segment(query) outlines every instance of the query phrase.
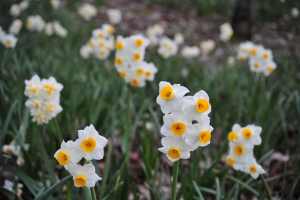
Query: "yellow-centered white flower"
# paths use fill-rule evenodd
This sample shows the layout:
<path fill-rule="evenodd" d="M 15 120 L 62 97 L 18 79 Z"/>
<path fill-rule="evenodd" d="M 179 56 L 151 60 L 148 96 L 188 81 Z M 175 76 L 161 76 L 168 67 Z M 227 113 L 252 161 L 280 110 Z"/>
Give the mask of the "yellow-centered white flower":
<path fill-rule="evenodd" d="M 209 97 L 207 93 L 203 90 L 202 90 L 198 92 L 191 98 L 186 98 L 184 102 L 182 107 L 182 111 L 190 116 L 194 119 L 195 119 L 200 115 L 208 115 L 211 111 L 211 106 L 209 102 Z"/>
<path fill-rule="evenodd" d="M 163 118 L 164 123 L 162 127 L 161 128 L 161 134 L 165 136 L 179 136 L 184 137 L 187 131 L 187 126 L 192 124 L 191 123 L 190 121 L 187 117 L 182 111 L 178 110 L 175 110 L 170 113 L 171 114 L 166 114 Z"/>
<path fill-rule="evenodd" d="M 238 142 L 242 143 L 246 148 L 253 148 L 255 144 L 256 145 L 260 145 L 262 141 L 260 136 L 262 129 L 261 127 L 253 125 L 249 125 L 241 129 L 241 131 L 240 135 L 238 139 Z"/>
<path fill-rule="evenodd" d="M 83 166 L 75 164 L 72 164 L 68 166 L 68 170 L 73 177 L 74 185 L 77 187 L 94 187 L 97 181 L 101 180 L 102 178 L 98 176 L 95 172 L 95 168 L 93 164 L 87 164 Z"/>
<path fill-rule="evenodd" d="M 209 143 L 210 145 L 211 135 L 212 130 L 213 132 L 213 127 L 209 125 L 210 121 L 209 117 L 204 115 L 200 117 L 202 117 L 202 120 L 199 120 L 198 123 L 192 124 L 187 126 L 187 132 L 184 138 L 187 144 L 193 147 L 193 150 L 197 149 L 199 146 L 203 147 L 208 145 Z"/>
<path fill-rule="evenodd" d="M 243 171 L 246 173 L 250 174 L 255 180 L 259 175 L 260 174 L 264 174 L 265 172 L 261 165 L 258 164 L 254 158 L 252 159 L 250 159 L 245 166 Z"/>
<path fill-rule="evenodd" d="M 171 85 L 169 82 L 161 81 L 159 84 L 159 94 L 156 100 L 156 101 L 160 106 L 163 113 L 166 114 L 172 112 L 172 111 L 177 109 L 181 109 L 182 101 L 182 99 L 181 99 L 185 94 L 189 92 L 189 90 L 185 87 L 178 84 Z"/>
<path fill-rule="evenodd" d="M 169 136 L 162 138 L 161 142 L 163 147 L 159 148 L 158 150 L 165 154 L 166 154 L 167 158 L 172 162 L 174 162 L 180 159 L 188 159 L 190 156 L 190 151 L 192 151 L 192 147 L 187 144 L 186 143 L 183 138 L 183 137 L 172 136 Z"/>
<path fill-rule="evenodd" d="M 104 147 L 105 147 L 107 143 L 107 139 L 99 134 L 96 130 L 93 125 L 91 125 L 84 128 L 86 129 L 83 130 L 79 130 L 78 133 L 78 137 L 79 137 L 75 142 L 76 144 L 80 146 L 80 148 L 84 154 L 84 158 L 87 160 L 93 160 L 91 159 L 99 160 L 103 158 L 104 154 Z"/>
<path fill-rule="evenodd" d="M 83 158 L 84 154 L 81 150 L 79 145 L 72 141 L 67 141 L 67 143 L 65 143 L 64 140 L 61 144 L 61 148 L 57 150 L 54 156 L 57 160 L 59 164 L 63 166 L 67 169 L 70 164 L 76 164 Z"/>
<path fill-rule="evenodd" d="M 236 162 L 244 162 L 252 158 L 253 158 L 253 146 L 252 148 L 248 148 L 243 145 L 243 143 L 235 142 L 230 142 L 230 153 L 229 153 Z"/>

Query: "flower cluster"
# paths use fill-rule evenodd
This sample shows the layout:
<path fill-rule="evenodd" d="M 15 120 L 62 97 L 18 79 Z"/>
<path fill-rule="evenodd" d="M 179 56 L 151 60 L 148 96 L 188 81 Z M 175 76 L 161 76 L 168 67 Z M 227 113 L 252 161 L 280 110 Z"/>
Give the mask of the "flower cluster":
<path fill-rule="evenodd" d="M 232 126 L 232 131 L 228 134 L 228 138 L 230 147 L 229 154 L 226 158 L 226 161 L 228 165 L 233 167 L 236 170 L 240 170 L 246 173 L 251 175 L 255 180 L 260 174 L 264 174 L 265 172 L 261 166 L 257 162 L 253 155 L 253 150 L 255 145 L 261 145 L 261 138 L 260 136 L 262 129 L 261 127 L 253 125 L 249 125 L 245 127 L 241 127 L 240 125 L 236 124 Z"/>
<path fill-rule="evenodd" d="M 9 29 L 9 32 L 15 35 L 17 35 L 19 32 L 23 25 L 22 21 L 18 19 L 15 19 L 11 25 Z"/>
<path fill-rule="evenodd" d="M 31 116 L 33 116 L 32 121 L 39 124 L 48 123 L 49 120 L 53 118 L 62 111 L 62 107 L 60 105 L 60 92 L 63 88 L 63 85 L 57 82 L 55 78 L 51 76 L 49 79 L 40 79 L 39 75 L 35 75 L 29 80 L 25 80 L 25 85 L 26 85 L 24 94 L 29 98 L 25 103 L 26 107 L 30 107 Z"/>
<path fill-rule="evenodd" d="M 36 32 L 41 32 L 43 30 L 45 26 L 45 22 L 40 15 L 35 15 L 33 16 L 28 16 L 26 21 L 26 25 L 27 29 L 33 32 L 35 31 Z"/>
<path fill-rule="evenodd" d="M 97 11 L 96 7 L 90 4 L 86 3 L 83 4 L 83 5 L 78 8 L 78 12 L 80 16 L 84 18 L 84 20 L 89 21 L 91 20 L 91 18 L 95 17 L 97 13 Z"/>
<path fill-rule="evenodd" d="M 199 56 L 200 52 L 200 51 L 199 47 L 195 46 L 189 47 L 191 46 L 185 46 L 181 51 L 181 55 L 186 58 L 190 58 Z"/>
<path fill-rule="evenodd" d="M 0 42 L 7 48 L 14 48 L 18 40 L 13 34 L 7 34 L 3 31 L 1 25 L 0 28 Z"/>
<path fill-rule="evenodd" d="M 153 46 L 158 45 L 160 37 L 161 37 L 164 32 L 164 30 L 163 26 L 159 24 L 156 24 L 152 26 L 147 28 L 146 33 L 146 35 L 150 41 L 150 44 Z"/>
<path fill-rule="evenodd" d="M 8 144 L 3 145 L 2 150 L 5 154 L 9 154 L 13 155 L 17 157 L 17 159 L 16 163 L 21 166 L 23 165 L 25 161 L 24 162 L 23 154 L 21 150 L 21 146 L 17 144 L 16 145 L 16 140 L 13 140 L 10 144 L 6 145 Z M 29 151 L 28 150 L 30 146 L 29 144 L 23 144 L 22 146 L 25 151 Z"/>
<path fill-rule="evenodd" d="M 214 51 L 214 49 L 216 45 L 215 41 L 210 39 L 211 40 L 204 41 L 200 43 L 200 47 L 203 53 L 206 54 L 210 53 L 213 49 Z"/>
<path fill-rule="evenodd" d="M 14 17 L 18 17 L 21 13 L 22 12 L 29 6 L 29 1 L 27 0 L 23 0 L 25 1 L 22 1 L 18 4 L 13 4 L 10 8 L 10 15 Z"/>
<path fill-rule="evenodd" d="M 167 58 L 171 56 L 176 55 L 178 50 L 178 46 L 174 41 L 169 38 L 165 37 L 163 37 L 160 41 L 159 45 L 158 52 L 163 58 Z"/>
<path fill-rule="evenodd" d="M 232 28 L 230 24 L 229 23 L 225 23 L 221 25 L 220 28 L 220 40 L 225 42 L 229 41 L 229 40 L 233 35 L 234 33 Z"/>
<path fill-rule="evenodd" d="M 20 197 L 22 195 L 23 191 L 22 192 L 23 184 L 19 183 L 18 182 L 15 188 L 14 183 L 8 180 L 5 180 L 4 183 L 3 188 L 4 188 L 16 194 L 16 195 Z"/>
<path fill-rule="evenodd" d="M 144 87 L 146 80 L 151 81 L 154 79 L 155 74 L 157 70 L 153 63 L 148 63 L 144 61 L 145 50 L 147 46 L 148 46 L 150 42 L 147 38 L 142 35 L 132 35 L 132 36 L 125 38 L 121 36 L 118 36 L 116 42 L 115 46 L 116 50 L 115 61 L 115 65 L 116 69 L 120 75 L 125 81 L 126 83 L 130 83 L 133 87 Z"/>
<path fill-rule="evenodd" d="M 78 130 L 78 139 L 74 142 L 72 141 L 62 142 L 61 147 L 54 155 L 60 165 L 64 166 L 66 170 L 68 170 L 73 177 L 75 187 L 94 187 L 96 182 L 101 179 L 95 172 L 95 168 L 93 164 L 78 165 L 77 163 L 83 159 L 84 157 L 86 161 L 90 161 L 94 159 L 99 160 L 103 159 L 104 153 L 104 148 L 107 143 L 107 139 L 99 134 L 96 130 L 93 125 L 89 125 L 83 130 Z"/>
<path fill-rule="evenodd" d="M 112 24 L 119 24 L 121 22 L 122 18 L 122 14 L 120 10 L 118 9 L 107 9 L 106 13 L 109 19 L 109 22 Z"/>
<path fill-rule="evenodd" d="M 101 60 L 103 60 L 107 58 L 112 50 L 114 49 L 114 37 L 113 35 L 114 31 L 114 27 L 108 24 L 103 24 L 101 28 L 94 29 L 92 32 L 92 36 L 89 41 L 85 45 L 81 47 L 80 51 L 80 55 L 84 58 L 87 59 L 92 54 L 97 58 Z"/>
<path fill-rule="evenodd" d="M 249 59 L 250 70 L 253 72 L 262 73 L 266 76 L 268 76 L 276 69 L 277 65 L 273 60 L 273 57 L 272 52 L 270 49 L 266 49 L 261 45 L 257 45 L 249 41 L 247 42 L 241 43 L 238 48 L 237 58 L 240 60 L 246 60 L 248 57 Z"/>
<path fill-rule="evenodd" d="M 208 115 L 211 111 L 211 107 L 208 94 L 202 90 L 198 92 L 193 96 L 183 96 L 190 91 L 185 87 L 181 86 L 178 84 L 171 85 L 170 83 L 162 81 L 159 85 L 159 94 L 156 100 L 160 106 L 163 113 L 165 114 L 163 118 L 164 123 L 161 129 L 161 134 L 165 136 L 161 141 L 163 147 L 159 148 L 159 151 L 163 152 L 172 163 L 180 159 L 188 159 L 190 156 L 190 151 L 196 150 L 199 146 L 203 147 L 209 145 L 213 128 L 210 124 L 210 119 Z"/>

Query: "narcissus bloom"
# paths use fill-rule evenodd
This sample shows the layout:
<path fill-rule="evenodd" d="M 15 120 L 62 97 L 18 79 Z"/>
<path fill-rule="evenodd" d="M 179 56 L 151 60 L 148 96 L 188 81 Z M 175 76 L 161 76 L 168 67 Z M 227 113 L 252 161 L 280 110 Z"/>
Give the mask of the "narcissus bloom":
<path fill-rule="evenodd" d="M 187 126 L 187 133 L 185 136 L 185 140 L 187 144 L 193 147 L 193 150 L 197 149 L 199 146 L 203 147 L 208 145 L 209 143 L 210 145 L 211 135 L 212 130 L 213 132 L 213 127 L 209 125 L 210 121 L 209 117 L 204 115 L 203 117 L 202 115 L 202 120 L 198 120 L 198 123 L 192 124 Z"/>
<path fill-rule="evenodd" d="M 93 160 L 91 159 L 99 160 L 103 158 L 104 154 L 104 149 L 102 149 L 106 146 L 107 142 L 107 139 L 99 134 L 96 130 L 93 125 L 92 125 L 85 127 L 85 129 L 84 130 L 80 130 L 78 131 L 78 135 L 79 139 L 78 139 L 74 142 L 81 147 L 81 150 L 84 154 L 84 158 L 88 160 Z"/>
<path fill-rule="evenodd" d="M 72 141 L 67 141 L 67 143 L 64 142 L 64 140 L 61 144 L 61 148 L 57 150 L 54 156 L 57 160 L 59 164 L 63 166 L 67 169 L 69 164 L 76 164 L 83 158 L 84 154 L 78 145 Z"/>
<path fill-rule="evenodd" d="M 118 9 L 107 9 L 106 13 L 109 19 L 109 22 L 112 24 L 119 24 L 121 22 L 122 18 L 122 14 L 120 10 Z"/>
<path fill-rule="evenodd" d="M 184 113 L 189 113 L 190 116 L 195 119 L 200 115 L 208 115 L 211 111 L 211 106 L 209 102 L 209 97 L 207 93 L 204 91 L 202 90 L 198 92 L 191 98 L 187 98 L 184 102 L 182 108 L 182 109 Z"/>
<path fill-rule="evenodd" d="M 15 193 L 16 195 L 20 197 L 21 196 L 23 191 L 22 190 L 21 188 L 23 188 L 23 184 L 19 183 L 18 182 L 16 187 L 15 187 L 13 182 L 9 181 L 10 180 L 5 180 L 4 183 L 3 189 L 4 188 L 10 191 Z"/>
<path fill-rule="evenodd" d="M 95 17 L 97 13 L 97 11 L 96 7 L 90 4 L 86 3 L 83 4 L 83 5 L 78 8 L 78 13 L 85 19 L 83 20 L 90 21 L 91 19 L 91 18 Z"/>
<path fill-rule="evenodd" d="M 156 100 L 156 101 L 161 107 L 162 112 L 165 114 L 169 113 L 176 109 L 181 109 L 181 105 L 180 104 L 182 101 L 182 99 L 181 99 L 185 94 L 189 92 L 189 90 L 185 87 L 178 84 L 171 85 L 169 82 L 161 81 L 159 84 L 159 94 Z"/>
<path fill-rule="evenodd" d="M 220 34 L 220 40 L 224 41 L 225 42 L 226 42 L 232 37 L 233 33 L 234 33 L 232 28 L 230 24 L 229 23 L 225 23 L 221 25 L 220 28 L 221 33 Z"/>
<path fill-rule="evenodd" d="M 188 118 L 182 111 L 178 110 L 174 110 L 172 113 L 168 114 L 166 114 L 163 118 L 164 124 L 161 128 L 161 134 L 165 136 L 172 136 L 170 135 L 177 136 L 184 136 L 187 131 L 187 126 L 192 124 L 190 122 L 190 121 Z"/>
<path fill-rule="evenodd" d="M 260 174 L 264 174 L 265 172 L 261 165 L 258 164 L 254 158 L 250 160 L 249 160 L 245 166 L 243 171 L 246 173 L 250 174 L 255 180 L 259 175 Z"/>
<path fill-rule="evenodd" d="M 205 41 L 204 41 L 200 43 L 200 47 L 202 52 L 205 54 L 207 54 L 211 52 L 215 48 L 216 44 L 214 41 L 215 40 L 210 40 L 212 39 Z"/>
<path fill-rule="evenodd" d="M 14 48 L 18 40 L 13 34 L 4 34 L 1 39 L 1 43 L 7 48 Z"/>
<path fill-rule="evenodd" d="M 15 34 L 13 35 L 17 35 L 22 27 L 23 25 L 22 21 L 18 19 L 15 19 L 11 25 L 9 29 L 10 33 Z"/>
<path fill-rule="evenodd" d="M 192 147 L 187 144 L 186 143 L 183 138 L 183 137 L 172 136 L 169 136 L 162 138 L 161 142 L 163 147 L 159 148 L 158 150 L 165 154 L 166 154 L 167 158 L 172 162 L 174 162 L 180 159 L 188 159 L 190 156 L 190 151 L 192 151 Z"/>
<path fill-rule="evenodd" d="M 183 48 L 181 52 L 181 55 L 186 58 L 190 58 L 199 56 L 200 52 L 200 50 L 197 46 L 193 46 L 191 47 L 187 46 Z"/>
<path fill-rule="evenodd" d="M 183 44 L 184 40 L 184 36 L 180 33 L 176 33 L 174 37 L 174 40 L 177 45 L 179 45 Z"/>
<path fill-rule="evenodd" d="M 73 165 L 69 165 L 68 170 L 73 177 L 74 185 L 77 187 L 94 187 L 97 181 L 101 180 L 102 178 L 98 176 L 95 172 L 95 168 L 93 164 L 88 164 L 83 166 L 75 164 L 71 164 Z"/>
<path fill-rule="evenodd" d="M 262 141 L 260 136 L 262 129 L 261 127 L 253 125 L 249 125 L 241 129 L 241 134 L 238 140 L 239 142 L 243 143 L 244 146 L 248 148 L 252 148 L 255 145 L 260 145 Z"/>
<path fill-rule="evenodd" d="M 248 148 L 243 145 L 243 143 L 239 143 L 235 142 L 234 143 L 230 143 L 230 155 L 232 155 L 233 159 L 237 161 L 238 162 L 245 162 L 253 157 L 253 146 L 252 148 Z"/>

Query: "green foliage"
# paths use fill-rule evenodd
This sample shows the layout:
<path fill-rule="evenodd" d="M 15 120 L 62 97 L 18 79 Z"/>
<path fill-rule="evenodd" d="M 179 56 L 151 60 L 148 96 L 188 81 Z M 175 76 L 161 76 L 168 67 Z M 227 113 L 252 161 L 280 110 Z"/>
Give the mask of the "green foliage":
<path fill-rule="evenodd" d="M 9 144 L 15 137 L 19 144 L 30 143 L 29 152 L 22 150 L 26 165 L 20 167 L 15 164 L 15 158 L 1 157 L 0 169 L 8 171 L 24 183 L 26 192 L 22 195 L 22 199 L 55 199 L 59 198 L 80 199 L 89 197 L 90 191 L 76 188 L 65 170 L 58 167 L 53 155 L 60 145 L 63 137 L 64 141 L 77 139 L 77 131 L 92 123 L 99 132 L 111 141 L 103 161 L 99 162 L 105 166 L 102 174 L 98 173 L 103 179 L 96 185 L 96 195 L 102 199 L 126 199 L 132 192 L 135 199 L 140 199 L 136 184 L 131 175 L 130 156 L 131 151 L 138 151 L 145 178 L 141 178 L 149 191 L 151 199 L 166 199 L 170 195 L 161 188 L 169 184 L 173 168 L 163 162 L 163 155 L 156 150 L 160 145 L 160 130 L 163 115 L 155 101 L 158 94 L 158 85 L 160 81 L 167 81 L 173 84 L 178 83 L 190 89 L 190 96 L 202 89 L 209 94 L 212 107 L 211 123 L 214 128 L 211 145 L 193 152 L 189 161 L 180 164 L 178 182 L 182 185 L 178 190 L 177 199 L 206 199 L 210 197 L 218 199 L 238 199 L 240 194 L 254 195 L 264 199 L 263 180 L 255 180 L 240 172 L 232 172 L 222 161 L 222 157 L 227 154 L 228 148 L 227 135 L 234 123 L 259 125 L 263 128 L 261 145 L 255 148 L 255 155 L 261 163 L 275 150 L 282 150 L 291 155 L 288 167 L 292 170 L 279 176 L 266 178 L 266 184 L 280 179 L 283 183 L 283 189 L 272 194 L 283 198 L 291 198 L 299 185 L 299 161 L 300 149 L 299 125 L 300 107 L 299 78 L 295 60 L 287 55 L 274 55 L 279 67 L 270 77 L 264 77 L 251 73 L 245 63 L 239 63 L 232 67 L 226 65 L 225 60 L 221 66 L 212 66 L 210 62 L 213 58 L 205 63 L 199 63 L 195 60 L 188 61 L 177 56 L 166 60 L 159 57 L 154 49 L 148 48 L 146 60 L 155 63 L 159 70 L 153 82 L 148 82 L 146 88 L 132 88 L 120 78 L 113 65 L 113 55 L 106 61 L 100 61 L 93 58 L 86 60 L 79 57 L 79 49 L 89 38 L 92 30 L 97 26 L 94 22 L 85 23 L 75 14 L 80 1 L 71 1 L 67 8 L 54 11 L 49 8 L 48 2 L 44 3 L 36 2 L 37 7 L 30 6 L 20 17 L 24 21 L 29 14 L 41 14 L 43 18 L 50 21 L 59 20 L 62 25 L 68 29 L 68 36 L 64 39 L 55 36 L 49 37 L 42 33 L 32 33 L 24 29 L 20 33 L 19 40 L 15 49 L 6 49 L 0 44 L 0 103 L 1 107 L 0 118 L 0 145 Z M 55 77 L 57 81 L 64 85 L 61 95 L 62 112 L 48 124 L 40 126 L 32 122 L 28 110 L 25 106 L 24 81 L 30 79 L 36 73 L 42 78 Z M 213 13 L 215 9 L 226 12 L 221 14 L 229 15 L 226 9 L 221 9 L 225 2 L 217 0 L 214 5 L 196 0 L 196 4 L 201 12 Z M 10 3 L 2 0 L 0 10 L 6 16 Z M 8 17 L 0 17 L 0 24 L 7 28 L 12 19 Z M 149 132 L 144 128 L 147 121 L 153 122 L 156 126 Z M 5 189 L 0 189 L 1 193 L 13 199 L 13 194 Z M 182 77 L 180 73 L 186 67 L 189 71 L 188 77 Z M 67 184 L 67 194 L 60 194 L 61 187 Z M 297 145 L 289 145 L 292 137 Z M 172 0 L 172 7 L 181 5 Z M 48 187 L 45 180 L 50 180 L 52 186 Z M 170 7 L 170 0 L 162 3 Z"/>

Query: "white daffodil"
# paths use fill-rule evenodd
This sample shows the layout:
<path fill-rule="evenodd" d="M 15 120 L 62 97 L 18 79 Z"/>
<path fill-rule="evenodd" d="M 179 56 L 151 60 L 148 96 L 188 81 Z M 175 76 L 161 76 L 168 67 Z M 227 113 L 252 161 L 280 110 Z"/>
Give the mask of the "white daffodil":
<path fill-rule="evenodd" d="M 122 14 L 120 10 L 116 9 L 107 9 L 106 13 L 108 17 L 111 24 L 119 24 L 121 22 L 122 18 Z"/>
<path fill-rule="evenodd" d="M 67 35 L 68 31 L 63 27 L 62 26 L 58 21 L 56 21 L 52 23 L 53 29 L 55 34 L 62 38 L 65 38 Z"/>
<path fill-rule="evenodd" d="M 20 5 L 18 4 L 13 4 L 10 8 L 10 15 L 14 17 L 18 17 L 20 14 L 22 10 L 21 9 Z"/>
<path fill-rule="evenodd" d="M 242 132 L 242 127 L 238 124 L 234 124 L 232 128 L 232 130 L 228 135 L 228 140 L 231 142 L 237 141 L 241 136 Z"/>
<path fill-rule="evenodd" d="M 108 36 L 108 32 L 104 30 L 101 28 L 96 28 L 98 29 L 94 29 L 92 32 L 92 36 L 99 39 L 104 39 Z"/>
<path fill-rule="evenodd" d="M 139 35 L 133 35 L 129 37 L 129 42 L 134 49 L 142 49 L 144 50 L 148 45 L 149 47 L 150 42 L 149 39 L 148 39 L 142 35 L 138 34 Z"/>
<path fill-rule="evenodd" d="M 22 21 L 18 19 L 15 19 L 11 25 L 9 29 L 10 33 L 15 34 L 13 35 L 17 35 L 22 27 L 23 25 Z"/>
<path fill-rule="evenodd" d="M 46 23 L 44 31 L 45 31 L 46 35 L 50 36 L 53 35 L 54 32 L 52 23 L 51 22 L 47 22 L 49 23 Z"/>
<path fill-rule="evenodd" d="M 79 137 L 75 142 L 76 144 L 80 146 L 82 151 L 84 152 L 84 158 L 88 160 L 93 160 L 91 159 L 99 160 L 103 158 L 104 154 L 104 148 L 107 143 L 107 139 L 99 134 L 95 129 L 93 125 L 91 125 L 84 128 L 86 129 L 83 130 L 79 130 L 78 133 L 78 137 Z"/>
<path fill-rule="evenodd" d="M 182 108 L 183 112 L 195 119 L 200 115 L 208 115 L 211 111 L 211 106 L 209 102 L 209 97 L 207 93 L 204 91 L 202 90 L 198 92 L 191 98 L 186 98 L 186 99 L 183 104 Z"/>
<path fill-rule="evenodd" d="M 40 94 L 40 90 L 42 87 L 42 83 L 40 77 L 38 75 L 34 75 L 29 81 L 27 80 L 25 80 L 25 85 L 26 85 L 24 94 L 30 98 L 38 97 Z"/>
<path fill-rule="evenodd" d="M 190 125 L 191 125 L 191 120 L 187 119 L 189 118 L 181 111 L 179 110 L 175 110 L 170 113 L 171 114 L 166 114 L 163 118 L 164 123 L 162 127 L 161 128 L 161 134 L 165 136 L 180 136 L 184 137 L 187 131 L 187 126 Z"/>
<path fill-rule="evenodd" d="M 48 115 L 52 117 L 52 118 L 57 116 L 57 114 L 61 112 L 63 110 L 59 103 L 60 102 L 56 100 L 58 99 L 51 99 L 47 101 L 45 101 L 43 102 L 43 106 L 42 108 L 47 114 Z"/>
<path fill-rule="evenodd" d="M 20 183 L 19 182 L 15 188 L 14 183 L 8 180 L 5 180 L 4 183 L 3 188 L 4 188 L 16 194 L 16 195 L 20 197 L 22 195 L 22 191 L 23 192 L 21 188 L 23 188 L 23 184 Z"/>
<path fill-rule="evenodd" d="M 249 160 L 245 166 L 243 171 L 246 173 L 250 174 L 255 180 L 259 175 L 260 174 L 264 174 L 265 172 L 261 165 L 258 164 L 254 158 L 250 160 Z"/>
<path fill-rule="evenodd" d="M 59 97 L 60 93 L 60 92 L 63 88 L 63 85 L 57 82 L 55 78 L 51 76 L 47 79 L 42 79 L 42 91 L 43 95 L 47 96 L 47 98 L 55 98 Z"/>
<path fill-rule="evenodd" d="M 89 58 L 90 54 L 93 52 L 93 48 L 88 45 L 85 45 L 81 47 L 80 50 L 80 55 L 85 59 Z"/>
<path fill-rule="evenodd" d="M 54 156 L 57 160 L 59 164 L 63 166 L 67 169 L 70 164 L 76 164 L 83 158 L 84 154 L 81 150 L 80 146 L 74 142 L 72 141 L 67 141 L 67 143 L 64 142 L 64 140 L 61 144 L 61 148 L 57 150 Z"/>
<path fill-rule="evenodd" d="M 157 73 L 158 70 L 157 69 L 153 63 L 148 63 L 144 62 L 145 64 L 144 63 L 145 68 L 144 69 L 146 80 L 151 81 L 153 81 L 156 73 Z"/>
<path fill-rule="evenodd" d="M 22 11 L 23 11 L 28 8 L 29 4 L 29 0 L 23 0 L 23 1 L 19 3 L 19 5 Z"/>
<path fill-rule="evenodd" d="M 50 0 L 50 3 L 53 9 L 55 9 L 59 8 L 59 7 L 61 3 L 61 1 L 59 0 Z"/>
<path fill-rule="evenodd" d="M 229 23 L 225 23 L 221 25 L 220 28 L 221 33 L 220 34 L 220 40 L 224 41 L 225 42 L 226 42 L 232 37 L 233 33 L 234 33 L 232 28 L 230 24 Z"/>
<path fill-rule="evenodd" d="M 228 155 L 226 158 L 226 163 L 230 166 L 234 168 L 236 170 L 240 170 L 240 171 L 244 170 L 246 163 L 246 161 L 238 162 L 234 159 L 232 155 Z"/>
<path fill-rule="evenodd" d="M 32 121 L 33 122 L 37 122 L 38 125 L 45 124 L 43 123 L 47 124 L 51 118 L 51 116 L 47 113 L 41 109 L 40 110 L 32 112 L 31 111 L 31 116 L 33 116 Z"/>
<path fill-rule="evenodd" d="M 18 156 L 20 153 L 21 147 L 18 145 L 14 144 L 10 144 L 8 145 L 3 145 L 2 150 L 4 153 L 9 154 L 11 153 L 15 155 L 16 156 Z"/>
<path fill-rule="evenodd" d="M 243 143 L 234 142 L 230 142 L 230 155 L 232 155 L 232 158 L 237 162 L 244 162 L 252 158 L 253 158 L 253 146 L 252 148 L 248 148 L 243 145 Z"/>
<path fill-rule="evenodd" d="M 211 135 L 212 130 L 213 132 L 213 127 L 209 125 L 210 121 L 209 117 L 204 115 L 203 117 L 202 115 L 202 120 L 199 120 L 198 123 L 189 125 L 187 127 L 187 132 L 185 136 L 185 140 L 187 144 L 193 147 L 193 150 L 197 149 L 199 146 L 203 147 L 208 145 L 209 143 L 210 145 Z"/>
<path fill-rule="evenodd" d="M 206 54 L 210 53 L 213 49 L 214 50 L 216 43 L 215 44 L 214 40 L 210 40 L 212 39 L 205 41 L 204 41 L 200 43 L 200 48 L 203 53 Z"/>
<path fill-rule="evenodd" d="M 130 75 L 129 82 L 131 86 L 136 87 L 144 87 L 146 84 L 145 80 L 146 82 L 146 80 L 144 76 L 137 76 L 135 73 L 134 75 L 131 71 Z"/>
<path fill-rule="evenodd" d="M 91 19 L 91 18 L 95 17 L 97 13 L 97 11 L 96 7 L 90 4 L 86 3 L 83 4 L 83 5 L 78 8 L 78 13 L 85 19 L 83 20 L 90 21 Z"/>
<path fill-rule="evenodd" d="M 172 111 L 177 109 L 181 109 L 181 105 L 180 105 L 182 101 L 181 99 L 185 94 L 189 92 L 189 90 L 185 87 L 178 84 L 171 85 L 169 82 L 161 81 L 159 84 L 159 94 L 156 100 L 156 101 L 161 107 L 162 112 L 165 114 L 172 112 Z"/>
<path fill-rule="evenodd" d="M 18 40 L 13 34 L 4 34 L 2 37 L 1 41 L 3 45 L 7 48 L 15 48 L 15 46 Z"/>
<path fill-rule="evenodd" d="M 113 26 L 109 24 L 103 24 L 102 27 L 103 30 L 106 31 L 108 35 L 109 35 L 113 34 L 115 30 Z"/>
<path fill-rule="evenodd" d="M 154 125 L 153 123 L 148 121 L 148 122 L 145 123 L 145 127 L 148 132 L 149 132 L 153 129 Z"/>
<path fill-rule="evenodd" d="M 183 44 L 184 40 L 184 36 L 180 33 L 176 33 L 174 37 L 174 40 L 177 45 L 179 45 Z"/>
<path fill-rule="evenodd" d="M 191 58 L 199 56 L 200 52 L 200 50 L 197 46 L 193 46 L 191 47 L 188 46 L 184 47 L 181 51 L 181 55 L 186 58 Z"/>
<path fill-rule="evenodd" d="M 292 7 L 291 10 L 291 14 L 293 18 L 297 18 L 299 15 L 299 9 L 295 7 Z"/>
<path fill-rule="evenodd" d="M 176 55 L 178 50 L 178 45 L 172 40 L 166 37 L 164 37 L 160 40 L 159 45 L 159 47 L 157 51 L 163 58 L 167 58 L 171 56 Z"/>
<path fill-rule="evenodd" d="M 36 15 L 34 16 L 28 16 L 26 22 L 26 26 L 28 30 L 33 31 L 41 32 L 44 28 L 46 23 L 45 22 L 40 15 Z"/>
<path fill-rule="evenodd" d="M 68 166 L 68 170 L 73 177 L 74 185 L 77 187 L 94 187 L 97 181 L 101 180 L 102 178 L 98 176 L 95 172 L 95 168 L 93 164 L 87 164 L 83 166 L 75 164 L 72 164 Z"/>
<path fill-rule="evenodd" d="M 254 145 L 260 145 L 262 141 L 260 136 L 262 129 L 261 127 L 253 125 L 249 125 L 241 129 L 241 135 L 238 139 L 238 142 L 242 143 L 246 148 L 253 148 Z"/>
<path fill-rule="evenodd" d="M 274 71 L 277 67 L 277 64 L 272 60 L 273 61 L 269 61 L 265 63 L 263 72 L 265 76 L 269 76 L 270 74 L 274 72 Z"/>
<path fill-rule="evenodd" d="M 172 136 L 169 136 L 162 138 L 161 142 L 163 147 L 159 148 L 158 150 L 165 154 L 166 154 L 167 158 L 172 162 L 174 162 L 180 159 L 188 159 L 190 156 L 190 151 L 192 151 L 192 147 L 185 143 L 183 137 Z"/>
<path fill-rule="evenodd" d="M 40 111 L 42 105 L 42 101 L 40 99 L 36 98 L 31 98 L 29 99 L 25 102 L 25 106 L 29 108 L 30 108 L 30 112 L 32 113 L 33 112 L 39 112 L 39 109 Z"/>

